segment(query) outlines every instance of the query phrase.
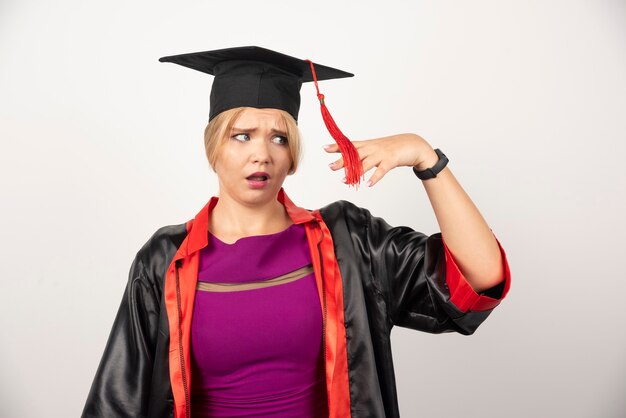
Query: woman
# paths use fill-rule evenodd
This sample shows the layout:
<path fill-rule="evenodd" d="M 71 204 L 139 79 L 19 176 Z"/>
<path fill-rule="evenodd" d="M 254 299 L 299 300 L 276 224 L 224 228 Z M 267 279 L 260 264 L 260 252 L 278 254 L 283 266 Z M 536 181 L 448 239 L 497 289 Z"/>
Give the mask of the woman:
<path fill-rule="evenodd" d="M 347 201 L 338 201 L 313 212 L 296 206 L 281 187 L 285 178 L 297 170 L 300 149 L 297 122 L 301 82 L 350 76 L 351 74 L 256 47 L 244 47 L 174 56 L 161 59 L 215 75 L 211 95 L 209 124 L 205 132 L 206 155 L 219 180 L 219 197 L 212 197 L 194 218 L 184 224 L 160 228 L 139 251 L 131 267 L 127 288 L 84 409 L 83 417 L 159 417 L 258 416 L 399 417 L 389 335 L 393 324 L 433 333 L 454 331 L 471 335 L 509 291 L 510 274 L 504 250 L 446 165 L 447 158 L 415 133 L 347 143 L 333 123 L 320 95 L 325 120 L 338 143 L 325 147 L 326 151 L 343 155 L 330 166 L 332 170 L 346 169 L 349 184 L 362 173 L 376 167 L 368 185 L 375 185 L 389 170 L 407 165 L 422 179 L 442 232 L 428 236 L 406 227 L 394 227 Z"/>

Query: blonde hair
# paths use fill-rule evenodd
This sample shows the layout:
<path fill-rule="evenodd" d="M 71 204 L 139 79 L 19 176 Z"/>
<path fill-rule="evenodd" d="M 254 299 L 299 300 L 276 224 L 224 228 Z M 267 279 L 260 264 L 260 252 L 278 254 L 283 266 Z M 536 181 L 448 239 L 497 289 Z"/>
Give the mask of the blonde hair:
<path fill-rule="evenodd" d="M 221 146 L 227 141 L 231 130 L 234 124 L 246 107 L 238 107 L 221 112 L 210 121 L 205 129 L 204 136 L 204 141 L 207 159 L 211 168 L 215 173 L 215 166 Z M 288 112 L 279 109 L 283 121 L 286 127 L 288 141 L 287 145 L 289 149 L 292 162 L 289 170 L 289 174 L 295 173 L 298 167 L 301 156 L 301 136 L 295 120 Z"/>

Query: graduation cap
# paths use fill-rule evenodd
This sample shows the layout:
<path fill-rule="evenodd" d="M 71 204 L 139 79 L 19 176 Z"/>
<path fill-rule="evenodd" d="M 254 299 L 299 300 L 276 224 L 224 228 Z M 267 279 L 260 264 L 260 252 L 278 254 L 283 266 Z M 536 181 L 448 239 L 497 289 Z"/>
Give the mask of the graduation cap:
<path fill-rule="evenodd" d="M 363 175 L 363 169 L 356 149 L 347 137 L 340 131 L 329 112 L 324 101 L 324 95 L 319 92 L 318 80 L 352 77 L 351 73 L 314 63 L 307 59 L 303 60 L 274 51 L 256 46 L 246 46 L 161 57 L 159 62 L 171 62 L 209 74 L 214 76 L 210 97 L 209 121 L 223 111 L 238 107 L 273 108 L 287 111 L 297 122 L 300 103 L 300 89 L 303 82 L 314 81 L 321 107 L 322 115 L 327 128 L 337 143 L 343 158 L 346 172 L 346 183 L 358 185 Z"/>

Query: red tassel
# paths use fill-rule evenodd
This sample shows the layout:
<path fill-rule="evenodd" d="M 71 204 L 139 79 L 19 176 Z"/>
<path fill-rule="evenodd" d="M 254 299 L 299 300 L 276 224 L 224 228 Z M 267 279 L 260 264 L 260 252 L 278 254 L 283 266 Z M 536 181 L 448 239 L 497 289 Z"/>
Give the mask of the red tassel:
<path fill-rule="evenodd" d="M 324 97 L 319 91 L 316 74 L 314 68 L 313 61 L 307 60 L 310 64 L 315 86 L 317 91 L 317 96 L 320 102 L 322 116 L 327 129 L 337 144 L 343 159 L 346 176 L 346 184 L 351 185 L 356 185 L 357 190 L 361 179 L 364 178 L 363 167 L 358 152 L 351 141 L 343 134 L 336 124 L 325 104 Z"/>

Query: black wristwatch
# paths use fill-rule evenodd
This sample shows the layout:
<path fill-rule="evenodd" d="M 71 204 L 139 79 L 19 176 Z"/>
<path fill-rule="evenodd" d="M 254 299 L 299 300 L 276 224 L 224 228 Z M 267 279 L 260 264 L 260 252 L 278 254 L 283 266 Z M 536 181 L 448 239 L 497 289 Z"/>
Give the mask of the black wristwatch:
<path fill-rule="evenodd" d="M 433 151 L 435 151 L 439 158 L 436 164 L 432 167 L 422 171 L 417 171 L 415 167 L 413 167 L 413 171 L 419 179 L 424 180 L 435 178 L 437 174 L 446 166 L 449 161 L 445 154 L 438 148 Z"/>

